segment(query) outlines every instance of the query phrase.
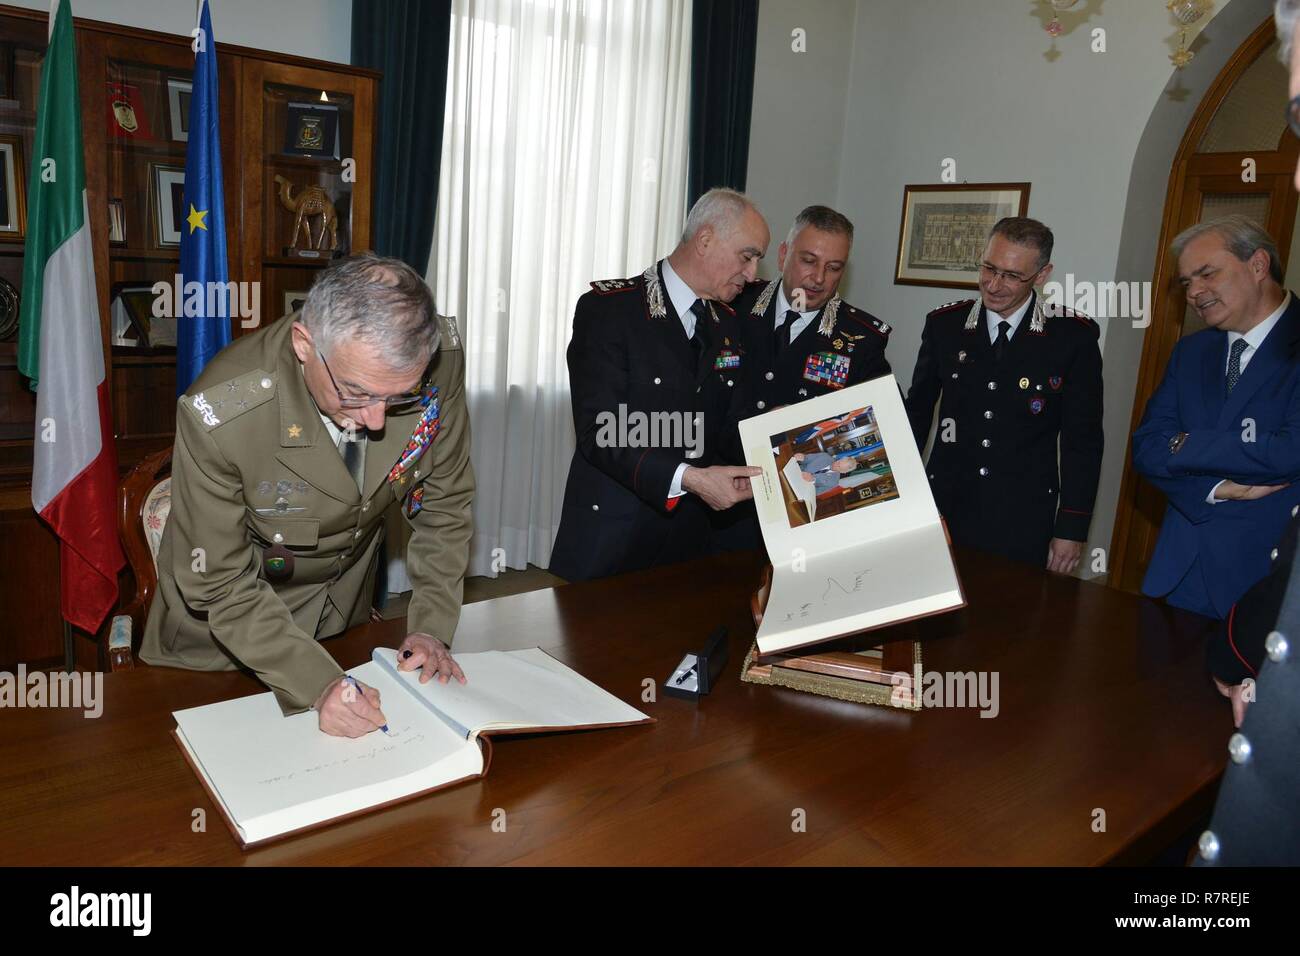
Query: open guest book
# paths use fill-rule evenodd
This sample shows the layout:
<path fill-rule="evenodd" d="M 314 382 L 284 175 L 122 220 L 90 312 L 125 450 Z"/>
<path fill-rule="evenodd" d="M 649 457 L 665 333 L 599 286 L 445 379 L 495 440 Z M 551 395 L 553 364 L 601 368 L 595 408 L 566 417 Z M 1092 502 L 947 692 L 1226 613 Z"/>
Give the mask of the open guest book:
<path fill-rule="evenodd" d="M 487 774 L 491 756 L 490 735 L 590 729 L 654 722 L 539 649 L 457 654 L 468 683 L 419 683 L 417 671 L 398 671 L 395 650 L 377 647 L 368 662 L 346 672 L 379 692 L 389 732 L 375 731 L 355 740 L 321 733 L 315 711 L 284 717 L 271 692 L 175 712 L 175 736 L 188 760 L 243 847 L 422 795 Z"/>
<path fill-rule="evenodd" d="M 759 653 L 770 655 L 966 606 L 947 534 L 936 507 L 895 379 L 890 375 L 741 421 L 740 432 L 747 463 L 763 470 L 751 480 L 756 509 L 772 567 L 770 594 L 756 638 Z"/>

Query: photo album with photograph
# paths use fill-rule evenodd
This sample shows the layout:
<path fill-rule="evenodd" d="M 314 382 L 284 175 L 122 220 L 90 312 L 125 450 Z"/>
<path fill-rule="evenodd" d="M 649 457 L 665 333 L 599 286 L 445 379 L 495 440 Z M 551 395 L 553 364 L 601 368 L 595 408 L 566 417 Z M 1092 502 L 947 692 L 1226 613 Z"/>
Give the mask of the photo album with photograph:
<path fill-rule="evenodd" d="M 895 379 L 887 376 L 742 421 L 740 431 L 747 463 L 764 472 L 752 480 L 756 510 L 773 569 L 771 591 L 756 641 L 761 654 L 780 652 L 965 606 L 947 535 L 935 505 Z"/>

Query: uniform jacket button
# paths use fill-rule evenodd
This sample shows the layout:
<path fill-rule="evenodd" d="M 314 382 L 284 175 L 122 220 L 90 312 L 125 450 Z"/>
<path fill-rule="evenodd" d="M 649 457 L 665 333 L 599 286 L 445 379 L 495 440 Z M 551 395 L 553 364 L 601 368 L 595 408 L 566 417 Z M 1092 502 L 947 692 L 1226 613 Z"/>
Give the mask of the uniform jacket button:
<path fill-rule="evenodd" d="M 1273 548 L 1270 554 L 1270 560 L 1276 560 L 1279 554 L 1278 548 Z"/>
<path fill-rule="evenodd" d="M 263 389 L 270 389 L 273 384 L 272 380 L 268 377 L 262 379 L 260 383 Z"/>
<path fill-rule="evenodd" d="M 952 375 L 953 379 L 957 377 L 957 373 L 953 371 Z"/>
<path fill-rule="evenodd" d="M 1230 738 L 1228 744 L 1228 748 L 1230 756 L 1234 763 L 1243 764 L 1248 760 L 1251 754 L 1251 745 L 1248 739 L 1240 733 L 1234 733 Z"/>
<path fill-rule="evenodd" d="M 1198 840 L 1198 851 L 1201 858 L 1207 861 L 1212 862 L 1218 858 L 1220 850 L 1220 844 L 1216 835 L 1210 829 L 1203 832 Z"/>
<path fill-rule="evenodd" d="M 1289 648 L 1288 642 L 1285 636 L 1279 632 L 1273 630 L 1267 637 L 1265 643 L 1265 649 L 1270 659 L 1275 663 L 1280 663 L 1286 659 Z"/>
<path fill-rule="evenodd" d="M 994 416 L 992 410 L 986 410 L 984 413 L 984 418 L 987 420 L 991 420 Z"/>
<path fill-rule="evenodd" d="M 661 384 L 661 378 L 659 377 L 655 377 L 653 381 L 655 385 L 657 385 Z"/>
<path fill-rule="evenodd" d="M 592 505 L 592 510 L 595 511 L 599 511 L 599 507 L 596 503 Z"/>
<path fill-rule="evenodd" d="M 994 381 L 990 381 L 987 386 L 989 390 L 996 390 L 998 384 Z"/>
<path fill-rule="evenodd" d="M 983 439 L 981 442 L 982 447 L 987 448 L 991 447 L 991 441 L 988 439 Z"/>
<path fill-rule="evenodd" d="M 765 379 L 768 381 L 772 381 L 774 378 L 774 374 L 771 370 L 765 373 Z"/>
<path fill-rule="evenodd" d="M 277 532 L 273 534 L 273 542 L 278 544 L 283 542 L 284 538 L 282 533 Z"/>
<path fill-rule="evenodd" d="M 979 474 L 982 476 L 987 476 L 989 473 L 989 469 L 986 467 L 981 467 L 979 470 Z"/>
<path fill-rule="evenodd" d="M 756 403 L 756 407 L 761 410 L 765 408 L 765 402 L 762 400 L 758 400 Z"/>
<path fill-rule="evenodd" d="M 1291 514 L 1293 518 L 1297 516 L 1297 513 L 1300 513 L 1300 505 L 1297 505 L 1292 508 Z"/>

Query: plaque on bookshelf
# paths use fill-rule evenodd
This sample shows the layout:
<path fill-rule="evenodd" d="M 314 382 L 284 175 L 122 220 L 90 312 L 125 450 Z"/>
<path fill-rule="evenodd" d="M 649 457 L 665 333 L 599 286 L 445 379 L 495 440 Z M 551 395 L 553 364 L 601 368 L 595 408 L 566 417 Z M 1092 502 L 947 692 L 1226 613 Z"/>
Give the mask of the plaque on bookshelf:
<path fill-rule="evenodd" d="M 13 134 L 0 134 L 0 240 L 11 240 L 22 239 L 25 234 L 25 183 L 23 169 L 23 141 L 21 136 Z"/>
<path fill-rule="evenodd" d="M 188 129 L 192 86 L 191 82 L 175 78 L 167 78 L 170 127 L 171 139 L 175 141 L 188 141 Z"/>
<path fill-rule="evenodd" d="M 339 147 L 339 111 L 337 106 L 324 103 L 309 103 L 289 102 L 286 108 L 286 139 L 284 152 L 288 154 L 338 159 L 340 154 Z"/>
<path fill-rule="evenodd" d="M 295 217 L 289 245 L 284 250 L 284 255 L 304 258 L 329 258 L 338 247 L 337 228 L 337 213 L 333 203 L 324 189 L 314 185 L 295 185 L 282 176 L 276 175 L 274 179 L 278 187 L 278 195 L 281 206 Z M 319 221 L 319 234 L 313 238 L 311 223 L 314 219 Z M 306 240 L 304 248 L 298 248 L 300 234 L 305 234 Z M 328 233 L 329 245 L 324 245 Z"/>
<path fill-rule="evenodd" d="M 155 224 L 155 238 L 158 246 L 164 248 L 179 247 L 184 216 L 183 194 L 185 173 L 184 168 L 151 162 L 150 167 Z"/>
<path fill-rule="evenodd" d="M 109 82 L 107 86 L 108 114 L 108 127 L 112 135 L 119 137 L 147 139 L 152 138 L 152 131 L 143 107 L 142 98 L 139 87 L 121 82 Z"/>

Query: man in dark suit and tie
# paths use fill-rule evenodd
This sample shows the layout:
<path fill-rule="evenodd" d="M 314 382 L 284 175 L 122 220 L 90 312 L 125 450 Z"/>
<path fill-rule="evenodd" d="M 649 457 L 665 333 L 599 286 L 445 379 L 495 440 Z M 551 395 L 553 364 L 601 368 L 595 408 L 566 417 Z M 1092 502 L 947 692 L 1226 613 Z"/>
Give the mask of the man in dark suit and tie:
<path fill-rule="evenodd" d="M 714 545 L 709 511 L 722 511 L 752 496 L 749 479 L 760 469 L 743 467 L 736 424 L 741 410 L 744 352 L 739 321 L 728 305 L 754 277 L 770 238 L 766 222 L 748 197 L 729 189 L 713 189 L 700 198 L 689 213 L 681 241 L 672 254 L 632 278 L 597 281 L 577 302 L 572 339 L 567 352 L 577 443 L 566 485 L 561 521 L 549 570 L 567 580 L 585 580 L 685 560 L 708 553 Z"/>
<path fill-rule="evenodd" d="M 1155 551 L 1143 583 L 1143 593 L 1213 618 L 1225 618 L 1234 602 L 1267 573 L 1278 554 L 1277 545 L 1295 504 L 1300 503 L 1300 438 L 1300 303 L 1282 287 L 1283 270 L 1274 241 L 1254 222 L 1240 215 L 1195 225 L 1177 236 L 1172 247 L 1187 300 L 1209 327 L 1180 341 L 1169 359 L 1164 378 L 1148 404 L 1142 423 L 1132 438 L 1135 468 L 1166 494 L 1168 505 Z"/>
<path fill-rule="evenodd" d="M 1098 325 L 1087 317 L 1043 301 L 1034 288 L 1049 279 L 1054 238 L 1050 228 L 1033 219 L 1014 217 L 1000 220 L 991 231 L 979 265 L 980 299 L 952 303 L 928 313 L 906 407 L 918 448 L 924 450 L 939 402 L 939 424 L 927 466 L 934 497 L 956 545 L 994 553 L 1061 573 L 1071 573 L 1080 562 L 1095 499 L 1103 450 L 1101 362 Z"/>

